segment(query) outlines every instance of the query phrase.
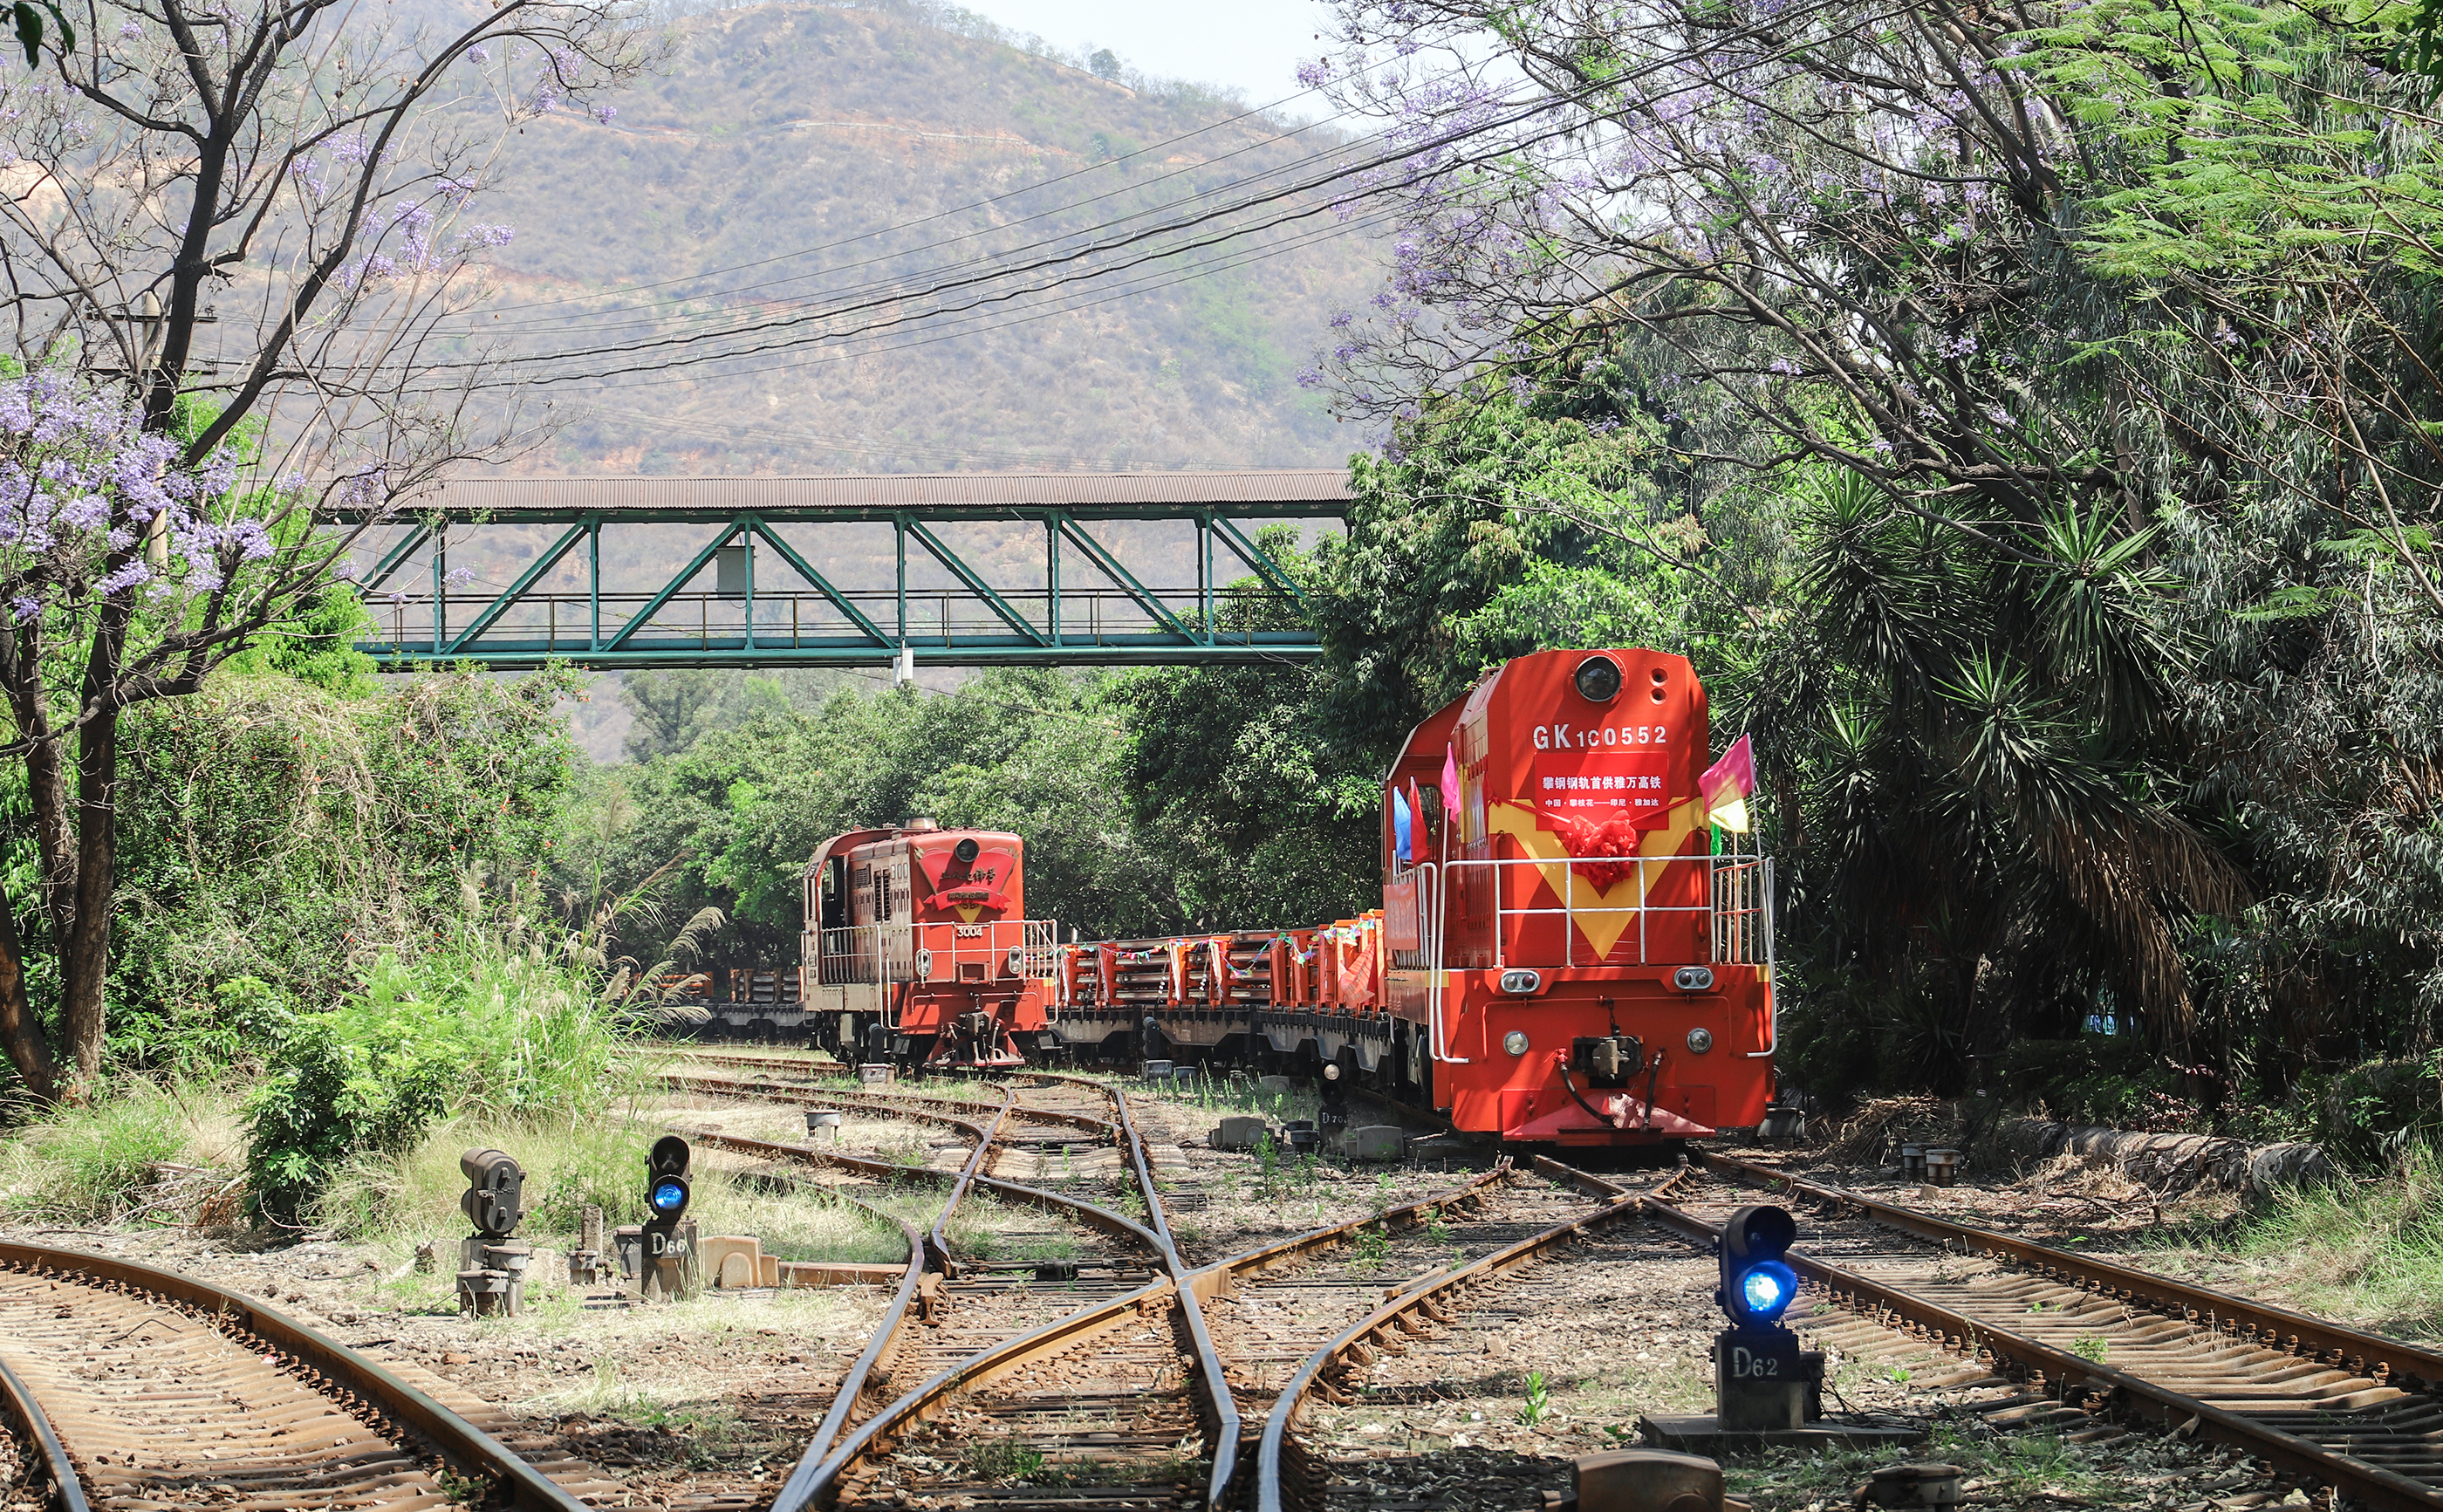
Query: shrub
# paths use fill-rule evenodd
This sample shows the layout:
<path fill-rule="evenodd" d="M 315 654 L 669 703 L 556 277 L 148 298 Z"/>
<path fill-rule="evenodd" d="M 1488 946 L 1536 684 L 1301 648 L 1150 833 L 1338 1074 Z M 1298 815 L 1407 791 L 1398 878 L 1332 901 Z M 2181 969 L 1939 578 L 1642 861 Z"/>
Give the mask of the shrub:
<path fill-rule="evenodd" d="M 503 680 L 457 673 L 420 675 L 365 692 L 346 678 L 332 687 L 224 667 L 197 696 L 151 706 L 127 726 L 110 1050 L 114 1064 L 156 1070 L 261 1069 L 285 1038 L 297 1006 L 328 1004 L 357 990 L 385 950 L 406 958 L 443 946 L 462 916 L 461 881 L 470 871 L 524 877 L 551 854 L 575 779 L 576 753 L 555 706 L 574 679 L 558 672 Z M 33 849 L 21 798 L 0 773 L 0 813 L 18 816 L 5 831 L 11 864 L 29 867 Z M 38 1007 L 55 988 L 36 981 Z"/>
<path fill-rule="evenodd" d="M 575 1124 L 627 1085 L 616 1058 L 625 1031 L 594 997 L 580 969 L 545 959 L 540 943 L 517 949 L 513 932 L 502 935 L 468 926 L 453 946 L 407 964 L 387 953 L 377 962 L 365 992 L 338 1009 L 301 1018 L 279 1045 L 271 1074 L 251 1098 L 248 1169 L 259 1211 L 282 1223 L 299 1223 L 340 1168 L 355 1158 L 401 1155 L 418 1147 L 432 1125 L 447 1114 L 476 1116 L 518 1126 Z"/>
<path fill-rule="evenodd" d="M 2204 1124 L 2203 1109 L 2183 1095 L 2179 1075 L 2136 1037 L 2089 1034 L 2067 1040 L 2020 1040 L 2011 1044 L 1999 1061 L 1993 1080 L 2013 1097 L 2045 1104 L 2054 1116 L 2070 1122 L 2164 1132 L 2187 1132 Z"/>
<path fill-rule="evenodd" d="M 2414 1145 L 2431 1146 L 2443 1137 L 2443 1057 L 2432 1054 L 2422 1059 L 2368 1061 L 2335 1076 L 2316 1100 L 2316 1134 L 2333 1154 L 2361 1166 L 2373 1166 L 2405 1153 Z"/>
<path fill-rule="evenodd" d="M 329 1171 L 354 1153 L 403 1152 L 446 1107 L 460 1071 L 464 1049 L 433 1015 L 389 999 L 370 998 L 301 1021 L 280 1044 L 276 1068 L 249 1101 L 248 1171 L 255 1203 L 262 1214 L 281 1223 L 296 1223 Z"/>

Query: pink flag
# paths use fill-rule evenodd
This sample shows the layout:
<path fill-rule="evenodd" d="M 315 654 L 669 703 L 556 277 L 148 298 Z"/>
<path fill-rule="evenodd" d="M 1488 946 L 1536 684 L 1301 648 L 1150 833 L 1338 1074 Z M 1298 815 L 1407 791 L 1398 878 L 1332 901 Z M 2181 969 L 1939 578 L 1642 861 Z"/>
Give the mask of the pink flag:
<path fill-rule="evenodd" d="M 1414 820 L 1410 853 L 1406 859 L 1412 862 L 1423 862 L 1429 855 L 1427 826 L 1421 792 L 1412 777 L 1408 789 L 1408 802 Z"/>
<path fill-rule="evenodd" d="M 1456 762 L 1455 747 L 1447 747 L 1445 764 L 1441 776 L 1440 784 L 1446 819 L 1445 822 L 1456 825 L 1461 799 L 1460 776 Z"/>
<path fill-rule="evenodd" d="M 1751 738 L 1743 734 L 1722 758 L 1706 770 L 1699 779 L 1699 795 L 1709 822 L 1737 833 L 1747 833 L 1750 824 L 1745 800 L 1756 788 Z"/>

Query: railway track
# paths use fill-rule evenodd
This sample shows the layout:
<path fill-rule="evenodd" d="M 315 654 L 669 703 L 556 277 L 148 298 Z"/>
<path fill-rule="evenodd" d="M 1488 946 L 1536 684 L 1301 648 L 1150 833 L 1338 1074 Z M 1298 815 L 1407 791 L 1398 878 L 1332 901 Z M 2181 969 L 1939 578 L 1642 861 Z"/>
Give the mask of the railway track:
<path fill-rule="evenodd" d="M 1580 1267 L 1644 1264 L 1652 1250 L 1623 1228 L 1688 1179 L 1684 1169 L 1657 1177 L 1644 1192 L 1606 1182 L 1580 1182 L 1570 1169 L 1539 1161 L 1534 1172 L 1508 1171 L 1518 1191 L 1475 1245 L 1365 1300 L 1344 1300 L 1337 1318 L 1323 1301 L 1287 1304 L 1311 1333 L 1315 1322 L 1328 1320 L 1320 1337 L 1298 1355 L 1252 1351 L 1247 1361 L 1277 1360 L 1285 1373 L 1269 1404 L 1258 1444 L 1251 1505 L 1263 1512 L 1291 1508 L 1426 1508 L 1441 1504 L 1436 1499 L 1406 1500 L 1355 1473 L 1338 1473 L 1328 1453 L 1306 1447 L 1298 1430 L 1320 1403 L 1347 1403 L 1368 1379 L 1396 1362 L 1401 1380 L 1365 1394 L 1369 1407 L 1414 1410 L 1444 1395 L 1460 1395 L 1484 1375 L 1496 1337 L 1529 1317 L 1549 1317 L 1570 1305 Z M 1589 1350 L 1603 1348 L 1600 1320 L 1589 1318 Z M 1534 1504 L 1533 1488 L 1521 1485 L 1522 1504 Z"/>
<path fill-rule="evenodd" d="M 1659 1216 L 1694 1238 L 1712 1231 L 1711 1215 L 1764 1191 L 1809 1206 L 1808 1244 L 1791 1258 L 1803 1285 L 1792 1318 L 1831 1347 L 1860 1349 L 1894 1332 L 1969 1366 L 1956 1382 L 2015 1389 L 1992 1407 L 2095 1443 L 2150 1420 L 2252 1453 L 2291 1484 L 2331 1487 L 2355 1503 L 2400 1510 L 2443 1508 L 2443 1353 L 2228 1294 L 1944 1220 L 1722 1155 L 1704 1155 L 1702 1167 L 1730 1183 Z"/>
<path fill-rule="evenodd" d="M 93 1508 L 154 1508 L 185 1503 L 271 1512 L 311 1505 L 394 1509 L 440 1508 L 481 1496 L 487 1504 L 576 1512 L 587 1498 L 619 1490 L 590 1466 L 540 1448 L 536 1464 L 520 1455 L 518 1430 L 506 1414 L 461 1398 L 443 1383 L 377 1362 L 248 1297 L 195 1279 L 126 1261 L 24 1244 L 0 1244 L 0 1401 L 42 1456 L 56 1504 L 68 1512 Z"/>
<path fill-rule="evenodd" d="M 1952 1357 L 1956 1369 L 1920 1378 L 1996 1427 L 2047 1428 L 2079 1442 L 2104 1442 L 2152 1422 L 2242 1449 L 2269 1466 L 2279 1489 L 2331 1487 L 2352 1505 L 2443 1509 L 2443 1352 L 1933 1217 L 1711 1153 L 1694 1170 L 1634 1189 L 1553 1163 L 1483 1177 L 1423 1204 L 1190 1271 L 1161 1242 L 1137 1244 L 1140 1270 L 1113 1266 L 1075 1312 L 1029 1331 L 993 1309 L 1040 1289 L 1031 1279 L 983 1272 L 952 1282 L 966 1319 L 906 1361 L 949 1388 L 924 1404 L 902 1398 L 825 1486 L 844 1507 L 949 1494 L 999 1507 L 1184 1507 L 1230 1494 L 1212 1401 L 1242 1412 L 1255 1463 L 1244 1503 L 1258 1508 L 1402 1506 L 1400 1498 L 1301 1447 L 1300 1416 L 1371 1382 L 1370 1403 L 1397 1407 L 1440 1374 L 1464 1372 L 1511 1323 L 1560 1303 L 1562 1278 L 1650 1261 L 1655 1227 L 1700 1249 L 1711 1245 L 1720 1215 L 1762 1190 L 1810 1210 L 1796 1264 L 1805 1288 L 1790 1318 L 1818 1344 L 1862 1361 Z M 1042 1136 L 1075 1146 L 1106 1124 L 1122 1131 L 1111 1163 L 1134 1176 L 1146 1162 L 1120 1097 L 1097 1084 L 1030 1078 L 1043 1097 L 1015 1126 L 1042 1130 L 1047 1113 L 1078 1120 Z M 1194 1345 L 1181 1298 L 1201 1299 L 1215 1359 Z M 960 1116 L 899 1093 L 872 1098 L 913 1116 Z M 1031 1501 L 1012 1481 L 1070 1482 Z M 1142 1180 L 1139 1210 L 1158 1221 L 1161 1196 Z M 1159 1476 L 1114 1476 L 1123 1465 L 1159 1466 Z"/>
<path fill-rule="evenodd" d="M 1123 1097 L 1088 1080 L 1028 1073 L 1001 1089 L 1001 1103 L 849 1091 L 813 1079 L 744 1080 L 671 1072 L 671 1085 L 705 1094 L 826 1106 L 851 1105 L 957 1128 L 973 1143 L 927 1243 L 930 1272 L 881 1327 L 871 1370 L 843 1385 L 831 1418 L 775 1503 L 778 1509 L 901 1503 L 908 1497 L 972 1498 L 1014 1512 L 1034 1504 L 1123 1508 L 1201 1505 L 1234 1474 L 1240 1422 L 1193 1291 Z M 1062 1223 L 1063 1256 L 1050 1260 L 964 1254 L 953 1223 L 961 1197 L 971 1189 L 1032 1206 Z M 714 1147 L 888 1178 L 946 1174 L 894 1168 L 817 1147 L 699 1134 Z M 1059 1190 L 985 1173 L 1013 1155 L 1039 1165 L 1056 1145 L 1069 1172 Z M 1098 1157 L 1079 1169 L 1080 1148 Z"/>

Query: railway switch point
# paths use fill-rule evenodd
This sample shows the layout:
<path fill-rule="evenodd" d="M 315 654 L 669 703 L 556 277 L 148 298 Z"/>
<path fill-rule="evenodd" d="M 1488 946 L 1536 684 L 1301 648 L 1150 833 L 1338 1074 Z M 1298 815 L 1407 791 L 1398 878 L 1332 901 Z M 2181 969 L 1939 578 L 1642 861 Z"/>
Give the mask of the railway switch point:
<path fill-rule="evenodd" d="M 462 1211 L 477 1231 L 461 1242 L 456 1283 L 461 1312 L 477 1316 L 515 1316 L 522 1310 L 524 1279 L 533 1255 L 530 1244 L 512 1237 L 522 1214 L 523 1170 L 513 1157 L 496 1150 L 477 1149 L 462 1153 L 461 1168 L 469 1185 L 461 1201 Z"/>
<path fill-rule="evenodd" d="M 804 1116 L 809 1135 L 827 1131 L 835 1142 L 838 1141 L 845 1116 L 841 1110 L 822 1108 L 809 1108 Z"/>
<path fill-rule="evenodd" d="M 1718 1462 L 1703 1456 L 1656 1448 L 1628 1448 L 1578 1457 L 1573 1466 L 1573 1494 L 1565 1500 L 1547 1494 L 1547 1512 L 1725 1512 L 1724 1476 Z"/>

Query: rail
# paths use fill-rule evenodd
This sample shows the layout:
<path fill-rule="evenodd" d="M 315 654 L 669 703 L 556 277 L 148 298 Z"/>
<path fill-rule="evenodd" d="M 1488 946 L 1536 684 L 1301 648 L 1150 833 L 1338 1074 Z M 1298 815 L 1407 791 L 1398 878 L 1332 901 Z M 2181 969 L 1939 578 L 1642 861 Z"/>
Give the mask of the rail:
<path fill-rule="evenodd" d="M 40 1451 L 44 1470 L 50 1482 L 58 1512 L 89 1512 L 89 1505 L 72 1458 L 33 1392 L 4 1361 L 0 1359 L 0 1397 L 4 1397 L 11 1413 L 25 1429 L 26 1436 Z"/>
<path fill-rule="evenodd" d="M 817 963 L 817 984 L 829 986 L 871 985 L 883 987 L 909 981 L 915 974 L 915 948 L 912 923 L 888 923 L 825 929 L 819 931 Z"/>
<path fill-rule="evenodd" d="M 1290 1434 L 1322 1374 L 1363 1340 L 1400 1327 L 1445 1298 L 1526 1264 L 1598 1227 L 1639 1214 L 1655 1198 L 1615 1187 L 1610 1191 L 1620 1198 L 1594 1211 L 1583 1213 L 1400 1292 L 1306 1357 L 1283 1388 L 1264 1424 L 1258 1449 L 1255 1505 L 1258 1512 L 1285 1512 L 1286 1503 L 1282 1488 Z M 1548 1174 L 1552 1163 L 1538 1158 L 1535 1169 Z M 1663 1190 L 1681 1177 L 1677 1172 L 1663 1184 Z"/>
<path fill-rule="evenodd" d="M 1802 1281 L 1852 1309 L 1870 1309 L 1890 1326 L 1908 1325 L 1930 1334 L 1929 1345 L 1989 1362 L 1996 1374 L 2020 1373 L 2066 1398 L 2084 1396 L 2241 1449 L 2282 1469 L 2295 1470 L 2332 1484 L 2355 1502 L 2392 1512 L 2434 1512 L 2443 1506 L 2443 1488 L 2123 1369 L 2046 1342 L 1989 1317 L 1968 1315 L 1846 1266 L 1794 1249 L 1786 1257 Z M 2340 1349 L 2346 1357 L 2391 1357 L 2416 1362 L 2422 1372 L 2443 1360 L 2432 1351 L 2085 1257 L 2074 1257 L 1920 1214 L 1745 1163 L 1708 1154 L 1705 1166 L 1747 1179 L 1760 1176 L 1824 1201 L 1855 1207 L 1892 1227 L 1963 1246 L 1993 1241 L 1994 1254 L 2021 1255 L 2053 1272 L 2083 1276 L 2088 1285 L 2129 1305 L 2147 1301 L 2177 1316 L 2200 1302 L 2234 1313 L 2207 1318 L 2218 1330 L 2223 1318 L 2244 1313 L 2263 1319 L 2267 1337 L 2250 1340 L 2281 1349 Z M 1667 1204 L 1652 1203 L 1649 1215 L 1698 1243 L 1717 1242 L 1719 1226 Z M 2346 1412 L 2325 1411 L 2304 1415 L 2351 1440 Z M 1613 1184 L 1538 1159 L 1590 1191 Z M 2410 1381 L 2434 1382 L 2436 1375 L 2403 1373 Z"/>
<path fill-rule="evenodd" d="M 1445 945 L 1447 925 L 1445 885 L 1447 877 L 1440 863 L 1428 861 L 1402 870 L 1395 866 L 1393 884 L 1413 881 L 1419 943 L 1418 964 L 1426 968 L 1427 1048 L 1430 1060 L 1446 1064 L 1472 1064 L 1471 1059 L 1449 1053 L 1445 1019 L 1445 972 L 1439 968 L 1448 963 Z"/>
<path fill-rule="evenodd" d="M 2085 1287 L 2164 1311 L 2213 1318 L 2246 1336 L 2286 1341 L 2287 1347 L 2363 1358 L 2391 1376 L 2443 1387 L 2443 1350 L 2347 1328 L 2309 1315 L 2092 1257 L 2074 1254 L 2000 1233 L 1924 1214 L 1844 1189 L 1807 1180 L 1766 1166 L 1705 1151 L 1695 1157 L 1705 1169 L 1732 1179 L 1863 1212 L 1876 1223 L 1965 1253 L 1988 1255 L 2033 1270 L 2062 1275 Z"/>
<path fill-rule="evenodd" d="M 512 1506 L 554 1512 L 581 1512 L 586 1504 L 473 1424 L 370 1358 L 246 1295 L 193 1277 L 125 1260 L 14 1242 L 0 1242 L 0 1264 L 38 1274 L 93 1278 L 96 1282 L 148 1294 L 199 1310 L 222 1328 L 249 1334 L 317 1378 L 317 1388 L 333 1396 L 350 1392 L 429 1441 L 458 1473 L 476 1481 L 494 1480 Z"/>
<path fill-rule="evenodd" d="M 1051 920 L 991 920 L 969 924 L 947 921 L 919 922 L 913 920 L 831 928 L 817 931 L 816 984 L 825 986 L 873 986 L 879 1011 L 891 1011 L 890 987 L 912 982 L 968 982 L 1051 978 L 1055 971 L 1056 926 Z"/>
<path fill-rule="evenodd" d="M 1226 1484 L 1237 1445 L 1238 1416 L 1196 1300 L 1180 1286 L 1185 1265 L 1170 1236 L 1142 1145 L 1128 1112 L 1125 1095 L 1086 1079 L 1033 1073 L 1039 1080 L 1071 1082 L 1092 1087 L 1113 1101 L 1116 1126 L 1127 1149 L 1154 1228 L 1148 1228 L 1094 1205 L 977 1174 L 967 1179 L 1004 1192 L 1053 1202 L 1132 1235 L 1161 1259 L 1167 1275 L 1152 1284 L 1086 1309 L 940 1371 L 836 1442 L 812 1445 L 774 1504 L 774 1512 L 793 1512 L 832 1503 L 846 1470 L 891 1433 L 951 1393 L 1002 1374 L 1030 1359 L 1048 1358 L 1130 1317 L 1146 1301 L 1167 1297 L 1181 1307 L 1195 1340 L 1217 1423 L 1214 1435 L 1216 1485 Z M 902 1170 L 811 1149 L 731 1138 L 721 1142 L 733 1149 L 753 1146 L 796 1157 L 906 1173 Z M 770 1096 L 775 1089 L 747 1087 L 748 1095 Z M 991 1146 L 980 1141 L 972 1169 Z"/>
<path fill-rule="evenodd" d="M 791 1478 L 771 1512 L 805 1512 L 806 1508 L 826 1506 L 851 1465 L 880 1441 L 957 1391 L 1066 1354 L 1080 1343 L 1139 1317 L 1146 1304 L 1174 1300 L 1192 1305 L 1223 1294 L 1240 1279 L 1310 1251 L 1356 1242 L 1362 1232 L 1379 1226 L 1396 1229 L 1428 1224 L 1442 1210 L 1509 1175 L 1503 1167 L 1403 1207 L 1298 1234 L 1196 1269 L 1182 1271 L 1065 1317 L 944 1368 L 857 1428 L 853 1435 L 833 1445 L 817 1466 Z M 1215 1443 L 1215 1470 L 1208 1483 L 1206 1507 L 1224 1506 L 1239 1447 L 1236 1436 Z M 1217 1356 L 1210 1364 L 1208 1380 L 1227 1393 Z"/>
<path fill-rule="evenodd" d="M 1052 642 L 1075 648 L 1130 645 L 1147 636 L 1190 633 L 1205 644 L 1252 648 L 1312 638 L 1256 629 L 1283 599 L 1275 588 L 1149 587 L 1142 590 L 1061 587 L 1056 611 L 1046 591 L 998 589 L 989 599 L 966 589 L 927 589 L 769 590 L 758 584 L 750 612 L 744 593 L 526 591 L 499 607 L 489 587 L 442 594 L 438 615 L 432 592 L 388 589 L 372 594 L 367 604 L 391 648 L 477 656 L 488 646 L 543 655 L 577 655 L 601 649 L 793 652 L 868 644 L 877 624 L 935 655 L 959 650 Z"/>
<path fill-rule="evenodd" d="M 970 1100 L 938 1097 L 897 1090 L 879 1092 L 859 1086 L 853 1089 L 822 1087 L 820 1099 L 829 1104 L 890 1114 L 904 1114 L 917 1109 L 948 1114 L 977 1111 L 979 1105 Z M 766 1072 L 776 1064 L 806 1072 L 820 1071 L 836 1080 L 841 1069 L 837 1063 L 776 1057 L 729 1056 L 691 1051 L 684 1056 L 684 1063 L 692 1066 L 709 1065 L 752 1068 Z M 1117 1126 L 1109 1120 L 1056 1110 L 1013 1106 L 1010 1116 L 1020 1120 L 1062 1124 L 1094 1135 L 1099 1142 L 1117 1145 L 1121 1136 Z M 783 1090 L 811 1092 L 815 1089 L 814 1079 L 802 1075 L 799 1082 Z"/>
<path fill-rule="evenodd" d="M 683 1132 L 689 1139 L 738 1152 L 843 1170 L 887 1181 L 913 1178 L 956 1183 L 960 1173 L 924 1166 L 905 1166 L 843 1154 L 812 1146 L 701 1132 Z M 1088 1223 L 1159 1254 L 1159 1242 L 1152 1230 L 1111 1209 L 1066 1194 L 977 1173 L 970 1183 L 1014 1198 L 1063 1209 Z M 664 1085 L 701 1094 L 828 1106 L 838 1100 L 831 1094 L 664 1072 Z M 902 1116 L 956 1127 L 972 1137 L 981 1126 L 949 1115 L 908 1109 L 892 1109 Z"/>
<path fill-rule="evenodd" d="M 821 1448 L 837 1438 L 878 1364 L 888 1351 L 920 1288 L 926 1270 L 926 1234 L 905 1220 L 830 1187 L 822 1187 L 823 1193 L 861 1210 L 881 1223 L 900 1228 L 909 1249 L 902 1280 L 883 1319 L 836 1388 L 832 1405 L 815 1433 L 805 1455 L 818 1459 Z M 806 1184 L 785 1174 L 763 1177 L 795 1188 Z"/>
<path fill-rule="evenodd" d="M 1393 872 L 1392 884 L 1416 883 L 1420 946 L 1413 953 L 1419 965 L 1459 966 L 1448 958 L 1448 912 L 1454 888 L 1465 895 L 1481 887 L 1492 902 L 1488 923 L 1495 954 L 1490 967 L 1571 968 L 1611 965 L 1773 965 L 1774 947 L 1774 872 L 1772 858 L 1750 856 L 1677 856 L 1607 858 L 1493 857 L 1424 862 Z M 1635 870 L 1640 899 L 1648 898 L 1669 866 L 1703 867 L 1706 900 L 1694 903 L 1582 904 L 1577 894 L 1579 869 L 1595 864 Z M 1648 922 L 1656 917 L 1704 925 L 1704 956 L 1695 961 L 1681 954 L 1655 955 Z M 1564 921 L 1560 960 L 1515 955 L 1512 921 L 1550 918 Z M 1587 923 L 1611 921 L 1637 925 L 1635 958 L 1618 960 L 1618 948 L 1603 953 L 1577 948 Z M 1536 906 L 1505 901 L 1552 885 L 1551 867 L 1563 867 L 1559 906 Z M 1522 887 L 1515 880 L 1520 868 L 1533 870 Z"/>
<path fill-rule="evenodd" d="M 1463 908 L 1479 886 L 1491 896 L 1492 967 L 1561 968 L 1611 965 L 1766 965 L 1759 952 L 1771 949 L 1773 898 L 1770 858 L 1703 856 L 1568 857 L 1566 861 L 1531 857 L 1495 857 L 1449 860 L 1445 890 L 1457 885 Z M 1622 905 L 1580 902 L 1581 869 L 1596 865 L 1634 872 L 1640 902 Z M 1653 939 L 1658 926 L 1675 921 L 1701 927 L 1708 961 L 1700 964 L 1668 951 L 1658 958 Z M 1560 959 L 1516 954 L 1517 921 L 1548 918 L 1562 921 Z M 1681 904 L 1648 902 L 1673 866 L 1701 868 L 1705 875 L 1703 901 Z M 1579 950 L 1580 934 L 1596 935 L 1588 926 L 1618 925 L 1616 934 L 1625 935 L 1633 922 L 1637 948 L 1632 960 L 1618 960 L 1618 946 L 1605 952 Z M 1509 902 L 1551 884 L 1550 867 L 1562 869 L 1558 907 Z M 1608 890 L 1584 878 L 1599 900 Z"/>

